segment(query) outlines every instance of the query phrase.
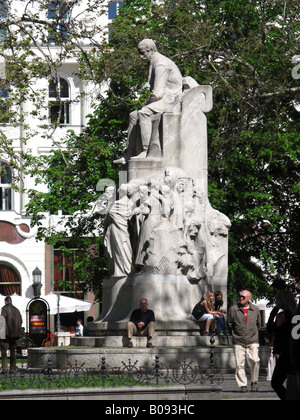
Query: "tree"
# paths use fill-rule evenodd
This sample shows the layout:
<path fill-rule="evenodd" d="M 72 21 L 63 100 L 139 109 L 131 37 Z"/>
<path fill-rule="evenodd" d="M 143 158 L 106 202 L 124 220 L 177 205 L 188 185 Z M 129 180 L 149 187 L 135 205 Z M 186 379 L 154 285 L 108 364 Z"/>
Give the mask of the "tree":
<path fill-rule="evenodd" d="M 70 57 L 77 58 L 85 69 L 85 77 L 92 81 L 94 77 L 90 63 L 93 58 L 93 48 L 102 49 L 103 40 L 107 35 L 107 29 L 102 27 L 99 23 L 99 17 L 108 11 L 104 0 L 88 0 L 84 5 L 78 0 L 67 2 L 63 0 L 42 0 L 34 3 L 30 0 L 26 0 L 21 3 L 17 3 L 13 0 L 0 0 L 0 62 L 1 66 L 0 87 L 1 112 L 0 119 L 0 158 L 6 158 L 14 170 L 14 188 L 21 188 L 23 179 L 23 163 L 27 156 L 25 151 L 28 140 L 38 136 L 53 140 L 53 147 L 60 148 L 60 144 L 54 140 L 55 129 L 60 125 L 61 115 L 61 93 L 58 78 L 58 72 L 64 62 Z M 58 112 L 55 119 L 48 120 L 48 104 L 45 100 L 46 93 L 45 86 L 40 86 L 39 81 L 44 79 L 53 82 Z M 15 153 L 16 145 L 7 129 L 7 125 L 14 128 L 21 127 L 20 135 L 21 153 Z M 34 126 L 27 121 L 35 121 Z M 38 123 L 39 130 L 35 130 Z"/>
<path fill-rule="evenodd" d="M 155 5 L 148 1 L 138 2 L 128 1 L 114 28 L 111 43 L 113 47 L 111 69 L 118 67 L 119 55 L 125 58 L 141 38 L 155 38 L 160 51 L 176 61 L 183 74 L 192 76 L 201 84 L 211 84 L 214 91 L 214 109 L 208 117 L 209 125 L 209 190 L 210 200 L 214 207 L 226 214 L 233 221 L 230 236 L 229 292 L 231 296 L 245 286 L 254 291 L 254 296 L 265 296 L 272 292 L 271 284 L 275 287 L 285 287 L 286 283 L 293 288 L 298 287 L 299 278 L 299 196 L 299 111 L 295 105 L 299 99 L 300 88 L 292 76 L 293 58 L 297 53 L 295 36 L 298 32 L 300 6 L 296 1 L 248 1 L 246 5 L 236 0 L 224 1 L 188 1 L 184 0 Z M 134 60 L 130 59 L 127 74 L 133 74 Z M 121 41 L 126 27 L 126 43 Z"/>
<path fill-rule="evenodd" d="M 27 191 L 32 199 L 28 209 L 32 216 L 32 224 L 39 226 L 38 239 L 45 239 L 56 243 L 63 235 L 58 234 L 52 238 L 52 232 L 48 232 L 41 223 L 44 213 L 50 211 L 53 215 L 60 210 L 70 214 L 88 205 L 95 190 L 95 185 L 104 172 L 109 176 L 114 176 L 110 163 L 104 164 L 103 156 L 111 156 L 106 141 L 110 135 L 105 135 L 105 145 L 93 135 L 94 126 L 86 136 L 91 140 L 89 146 L 98 157 L 92 161 L 92 155 L 87 147 L 77 163 L 77 173 L 73 170 L 73 166 L 86 139 L 71 132 L 65 138 L 57 140 L 56 133 L 61 124 L 63 108 L 62 84 L 58 74 L 62 66 L 69 59 L 78 61 L 78 76 L 87 82 L 92 81 L 97 88 L 99 97 L 101 90 L 94 74 L 94 59 L 102 50 L 103 41 L 107 36 L 107 28 L 101 24 L 101 16 L 107 13 L 107 0 L 89 0 L 83 3 L 78 0 L 67 1 L 61 0 L 41 0 L 37 3 L 30 0 L 19 2 L 12 0 L 1 0 L 0 5 L 0 99 L 1 103 L 0 124 L 0 159 L 8 163 L 13 170 L 12 188 L 24 191 L 24 180 L 26 176 L 36 177 L 37 191 Z M 27 145 L 35 140 L 46 139 L 51 140 L 53 149 L 51 156 L 32 156 Z M 39 189 L 41 182 L 51 186 L 52 195 L 42 194 Z M 91 255 L 91 241 L 83 238 L 80 249 L 88 249 Z M 52 91 L 53 102 L 48 103 L 48 85 Z M 57 191 L 61 191 L 63 196 L 55 196 Z M 4 171 L 6 166 L 1 164 L 0 171 Z M 72 185 L 72 191 L 66 184 Z M 74 98 L 75 103 L 81 98 Z M 90 163 L 89 171 L 85 170 Z M 95 125 L 101 125 L 98 120 Z M 34 217 L 38 212 L 40 217 Z M 84 185 L 79 181 L 85 180 Z M 100 167 L 95 168 L 98 162 Z"/>
<path fill-rule="evenodd" d="M 120 106 L 116 107 L 113 106 L 114 99 L 109 94 L 105 101 L 97 108 L 84 132 L 79 137 L 71 133 L 64 144 L 64 151 L 54 150 L 49 154 L 40 158 L 27 156 L 25 167 L 27 172 L 35 175 L 37 184 L 43 184 L 49 186 L 49 192 L 40 192 L 34 189 L 28 191 L 30 201 L 27 207 L 27 213 L 32 216 L 31 223 L 39 227 L 37 238 L 53 245 L 60 243 L 60 249 L 66 257 L 71 255 L 76 248 L 76 263 L 72 263 L 74 283 L 80 279 L 83 291 L 92 290 L 97 297 L 101 298 L 101 289 L 102 279 L 107 275 L 106 262 L 104 255 L 101 234 L 102 230 L 101 217 L 98 213 L 92 211 L 95 203 L 102 192 L 96 193 L 96 187 L 99 180 L 107 179 L 118 183 L 118 169 L 113 167 L 112 163 L 116 156 L 119 146 L 114 144 L 115 139 L 123 140 L 127 119 L 124 114 L 122 119 L 115 114 L 120 112 Z M 65 215 L 58 224 L 53 225 L 49 228 L 43 225 L 45 210 L 57 215 L 59 210 Z M 69 287 L 73 289 L 73 282 Z"/>
<path fill-rule="evenodd" d="M 111 27 L 109 43 L 98 45 L 89 53 L 81 51 L 80 60 L 88 63 L 88 69 L 99 83 L 106 81 L 108 88 L 107 96 L 97 108 L 87 129 L 79 139 L 72 135 L 69 140 L 67 153 L 55 154 L 45 162 L 40 179 L 47 182 L 56 193 L 33 198 L 28 209 L 36 221 L 51 204 L 68 212 L 88 207 L 97 176 L 117 178 L 115 170 L 111 165 L 112 156 L 118 155 L 123 147 L 129 111 L 138 108 L 145 97 L 146 70 L 136 53 L 136 45 L 144 38 L 154 38 L 160 51 L 175 61 L 185 76 L 191 76 L 201 84 L 211 84 L 214 92 L 214 109 L 208 116 L 209 132 L 209 196 L 212 205 L 231 219 L 229 266 L 229 295 L 233 299 L 236 292 L 242 288 L 250 288 L 256 297 L 271 296 L 275 289 L 288 285 L 293 288 L 298 287 L 299 280 L 299 112 L 296 105 L 299 100 L 300 87 L 293 75 L 293 58 L 297 53 L 296 37 L 298 33 L 300 5 L 295 0 L 251 0 L 242 3 L 238 0 L 177 0 L 168 0 L 156 3 L 149 0 L 127 0 Z M 83 179 L 82 174 L 87 172 L 94 161 L 95 178 Z M 84 193 L 80 196 L 66 179 L 73 179 Z M 94 149 L 89 145 L 97 141 L 96 153 L 101 149 L 100 156 L 92 154 Z M 57 179 L 50 176 L 54 164 L 56 168 Z"/>

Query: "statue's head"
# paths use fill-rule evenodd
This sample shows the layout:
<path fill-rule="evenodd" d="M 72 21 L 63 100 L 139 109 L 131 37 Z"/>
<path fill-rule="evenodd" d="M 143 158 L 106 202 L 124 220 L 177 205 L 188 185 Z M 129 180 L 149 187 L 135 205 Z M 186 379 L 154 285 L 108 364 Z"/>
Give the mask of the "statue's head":
<path fill-rule="evenodd" d="M 156 46 L 155 41 L 154 41 L 150 39 L 144 39 L 139 43 L 138 48 L 139 54 L 141 55 L 142 59 L 146 61 L 150 61 L 152 56 L 157 50 Z"/>

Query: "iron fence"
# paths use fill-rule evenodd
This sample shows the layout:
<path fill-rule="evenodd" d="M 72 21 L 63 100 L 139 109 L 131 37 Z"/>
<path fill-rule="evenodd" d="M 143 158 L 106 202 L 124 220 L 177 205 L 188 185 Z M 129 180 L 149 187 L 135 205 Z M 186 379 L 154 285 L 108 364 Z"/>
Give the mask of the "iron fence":
<path fill-rule="evenodd" d="M 32 389 L 95 387 L 141 386 L 146 385 L 156 386 L 180 384 L 185 385 L 218 385 L 223 382 L 223 378 L 213 361 L 213 353 L 212 353 L 209 367 L 204 369 L 196 365 L 191 361 L 176 362 L 174 366 L 163 366 L 157 354 L 154 361 L 150 367 L 139 366 L 139 362 L 128 359 L 128 362 L 122 362 L 121 366 L 115 367 L 110 367 L 104 356 L 100 364 L 95 368 L 84 368 L 84 364 L 79 365 L 77 362 L 65 369 L 55 369 L 52 362 L 51 358 L 49 358 L 47 367 L 39 370 L 30 368 L 30 366 L 18 368 L 16 372 L 9 371 L 0 374 L 0 390 L 8 390 L 15 389 L 19 390 Z"/>

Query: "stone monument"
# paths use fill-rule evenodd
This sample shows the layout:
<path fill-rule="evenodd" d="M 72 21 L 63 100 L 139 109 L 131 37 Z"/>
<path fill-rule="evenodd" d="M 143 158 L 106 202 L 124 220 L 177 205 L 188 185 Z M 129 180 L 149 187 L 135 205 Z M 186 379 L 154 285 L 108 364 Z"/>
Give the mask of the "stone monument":
<path fill-rule="evenodd" d="M 102 313 L 97 321 L 89 325 L 89 334 L 95 336 L 126 337 L 126 326 L 133 309 L 137 308 L 140 298 L 147 298 L 151 309 L 156 313 L 156 332 L 154 343 L 164 344 L 167 336 L 178 337 L 178 344 L 187 345 L 187 337 L 199 334 L 199 326 L 189 319 L 192 309 L 208 289 L 222 291 L 226 303 L 227 299 L 228 241 L 229 219 L 211 206 L 208 199 L 207 184 L 207 125 L 206 114 L 213 108 L 212 87 L 199 85 L 194 79 L 182 76 L 175 63 L 158 52 L 153 40 L 143 40 L 138 47 L 141 57 L 149 62 L 150 97 L 141 110 L 130 114 L 127 148 L 124 157 L 114 162 L 123 165 L 122 170 L 127 171 L 127 180 L 115 192 L 110 185 L 100 199 L 101 213 L 104 217 L 104 243 L 107 255 L 110 277 L 104 280 Z"/>

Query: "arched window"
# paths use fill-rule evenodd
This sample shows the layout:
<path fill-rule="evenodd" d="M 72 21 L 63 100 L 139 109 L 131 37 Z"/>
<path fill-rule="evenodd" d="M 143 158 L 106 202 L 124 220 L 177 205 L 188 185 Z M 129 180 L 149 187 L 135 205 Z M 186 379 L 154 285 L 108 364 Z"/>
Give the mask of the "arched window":
<path fill-rule="evenodd" d="M 10 265 L 4 262 L 0 262 L 0 294 L 4 295 L 5 296 L 10 296 L 15 293 L 19 295 L 21 294 L 21 281 L 19 273 Z"/>
<path fill-rule="evenodd" d="M 12 171 L 9 165 L 8 165 L 4 162 L 0 162 L 0 211 L 7 211 L 12 210 L 12 192 L 11 188 L 12 176 Z"/>
<path fill-rule="evenodd" d="M 51 80 L 49 84 L 49 117 L 52 123 L 56 124 L 57 123 L 65 125 L 70 123 L 70 90 L 68 82 L 63 78 L 59 77 L 57 81 Z"/>

